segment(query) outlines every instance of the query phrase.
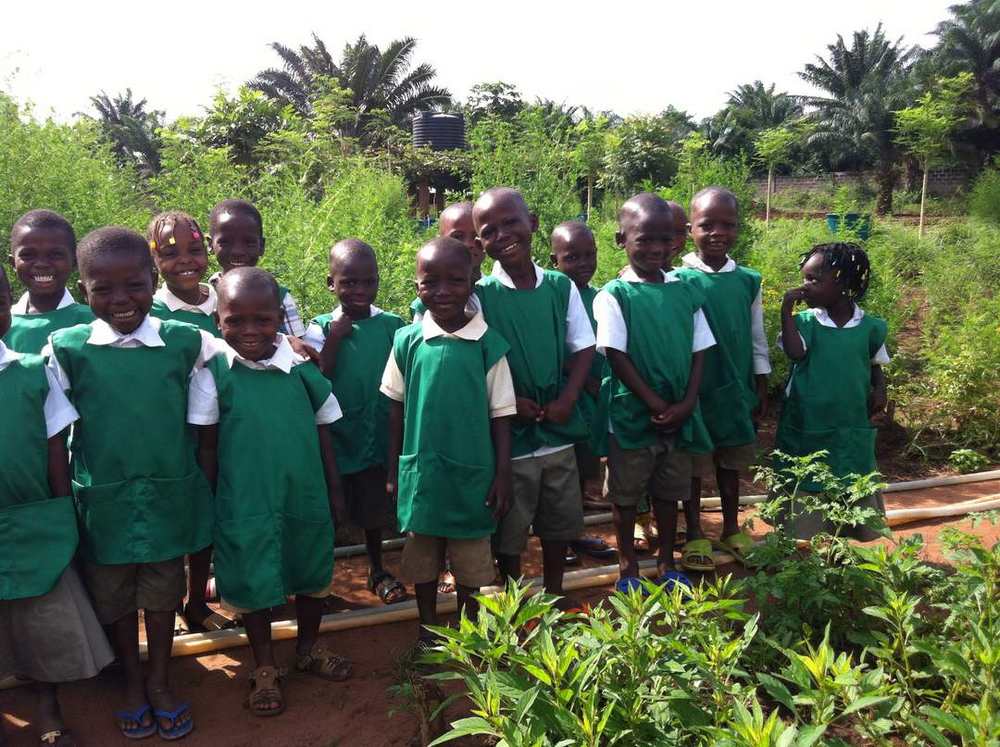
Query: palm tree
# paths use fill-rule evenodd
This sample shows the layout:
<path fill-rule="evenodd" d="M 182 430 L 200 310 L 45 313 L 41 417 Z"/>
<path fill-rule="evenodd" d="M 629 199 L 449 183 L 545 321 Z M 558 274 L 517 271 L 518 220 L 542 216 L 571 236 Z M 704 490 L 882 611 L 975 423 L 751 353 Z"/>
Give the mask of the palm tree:
<path fill-rule="evenodd" d="M 335 60 L 319 37 L 313 33 L 313 46 L 303 45 L 297 51 L 276 42 L 270 45 L 282 60 L 282 67 L 263 70 L 249 85 L 272 99 L 291 106 L 303 116 L 310 116 L 315 98 L 323 92 L 323 81 L 331 80 L 349 93 L 348 102 L 355 113 L 355 120 L 344 134 L 359 137 L 375 111 L 385 111 L 393 125 L 405 125 L 414 112 L 436 109 L 451 102 L 449 90 L 431 84 L 437 73 L 429 64 L 423 63 L 411 68 L 411 60 L 417 41 L 411 37 L 395 40 L 384 50 L 368 42 L 364 34 L 354 43 L 346 44 L 339 61 Z"/>
<path fill-rule="evenodd" d="M 757 80 L 752 83 L 739 85 L 734 91 L 729 92 L 726 106 L 713 117 L 705 121 L 703 130 L 717 153 L 735 156 L 745 154 L 751 157 L 754 153 L 754 141 L 760 132 L 778 127 L 790 120 L 797 118 L 802 115 L 802 107 L 797 98 L 785 92 L 776 92 L 774 83 L 765 87 L 762 81 Z"/>
<path fill-rule="evenodd" d="M 132 91 L 129 87 L 124 93 L 111 97 L 103 90 L 97 95 L 89 98 L 98 115 L 97 119 L 104 134 L 111 144 L 116 157 L 122 163 L 131 163 L 147 174 L 158 173 L 160 166 L 160 141 L 156 131 L 161 125 L 163 116 L 162 111 L 146 111 L 146 99 L 134 100 Z"/>
<path fill-rule="evenodd" d="M 909 104 L 912 97 L 909 88 L 908 73 L 916 51 L 902 47 L 902 38 L 894 42 L 887 39 L 880 23 L 872 34 L 866 30 L 854 32 L 850 48 L 839 34 L 836 43 L 828 46 L 829 59 L 818 56 L 816 63 L 807 64 L 799 76 L 826 94 L 822 96 L 803 96 L 802 101 L 813 110 L 809 114 L 816 127 L 808 140 L 811 144 L 841 143 L 872 155 L 877 174 L 878 190 L 876 209 L 879 214 L 891 212 L 899 154 L 894 138 L 895 112 Z"/>

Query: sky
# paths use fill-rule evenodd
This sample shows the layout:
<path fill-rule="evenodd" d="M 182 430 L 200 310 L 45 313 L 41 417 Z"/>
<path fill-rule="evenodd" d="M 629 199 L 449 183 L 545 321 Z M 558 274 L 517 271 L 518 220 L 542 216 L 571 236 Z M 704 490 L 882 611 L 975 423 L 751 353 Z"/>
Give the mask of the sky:
<path fill-rule="evenodd" d="M 902 36 L 907 44 L 935 45 L 931 32 L 956 0 L 778 0 L 752 3 L 725 0 L 678 3 L 673 0 L 592 3 L 545 0 L 470 3 L 464 16 L 449 2 L 402 3 L 391 0 L 352 2 L 170 0 L 163 2 L 13 0 L 0 9 L 0 89 L 34 105 L 37 113 L 62 120 L 89 109 L 89 97 L 102 90 L 112 95 L 129 87 L 170 118 L 201 113 L 219 87 L 232 91 L 259 71 L 280 62 L 267 45 L 274 40 L 293 47 L 310 42 L 314 31 L 334 53 L 361 34 L 380 46 L 405 35 L 419 39 L 414 60 L 435 66 L 439 82 L 461 101 L 476 82 L 503 80 L 515 84 L 529 102 L 537 97 L 624 114 L 657 113 L 670 104 L 700 119 L 719 110 L 734 87 L 758 79 L 793 93 L 811 92 L 796 74 L 842 34 L 883 23 L 891 39 Z"/>

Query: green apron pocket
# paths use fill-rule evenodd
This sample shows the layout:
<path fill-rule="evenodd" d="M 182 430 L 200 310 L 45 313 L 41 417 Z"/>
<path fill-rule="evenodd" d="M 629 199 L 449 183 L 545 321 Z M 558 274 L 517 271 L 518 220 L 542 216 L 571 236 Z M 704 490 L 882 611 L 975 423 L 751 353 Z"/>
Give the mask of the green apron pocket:
<path fill-rule="evenodd" d="M 0 547 L 4 548 L 3 558 L 0 562 L 0 599 L 15 599 L 40 596 L 49 592 L 56 584 L 75 553 L 78 542 L 77 520 L 72 497 L 60 497 L 10 506 L 0 511 Z"/>

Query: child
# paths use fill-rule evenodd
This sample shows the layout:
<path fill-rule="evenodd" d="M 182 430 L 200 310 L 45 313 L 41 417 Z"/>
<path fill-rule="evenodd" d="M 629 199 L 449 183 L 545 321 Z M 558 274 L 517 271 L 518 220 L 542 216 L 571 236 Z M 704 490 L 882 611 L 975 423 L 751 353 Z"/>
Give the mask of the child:
<path fill-rule="evenodd" d="M 11 263 L 18 278 L 27 290 L 12 308 L 13 317 L 10 329 L 4 338 L 5 344 L 21 353 L 39 354 L 46 344 L 50 334 L 58 329 L 92 321 L 94 317 L 88 306 L 76 303 L 65 287 L 75 264 L 76 238 L 70 223 L 62 216 L 49 210 L 33 210 L 19 217 L 11 231 Z"/>
<path fill-rule="evenodd" d="M 500 334 L 487 327 L 479 312 L 470 319 L 466 314 L 474 260 L 458 240 L 440 237 L 426 244 L 418 253 L 416 270 L 418 294 L 428 312 L 421 323 L 410 324 L 397 334 L 383 374 L 381 391 L 392 400 L 391 413 L 388 493 L 399 495 L 398 512 L 401 530 L 408 532 L 402 560 L 404 574 L 414 583 L 421 624 L 420 639 L 426 642 L 430 636 L 424 626 L 436 624 L 437 581 L 447 553 L 456 582 L 459 609 L 475 614 L 471 596 L 495 578 L 489 537 L 509 504 L 511 486 L 510 419 L 516 413 L 515 396 L 506 354 L 509 347 Z"/>
<path fill-rule="evenodd" d="M 481 277 L 481 266 L 485 256 L 483 250 L 476 242 L 476 235 L 472 217 L 473 203 L 466 201 L 452 204 L 444 209 L 439 217 L 439 236 L 451 238 L 457 240 L 465 246 L 469 252 L 472 260 L 472 282 L 476 283 Z M 426 310 L 419 296 L 410 303 L 412 321 L 419 322 Z M 469 295 L 470 306 L 466 314 L 471 317 L 479 310 L 478 301 L 475 295 Z"/>
<path fill-rule="evenodd" d="M 703 300 L 699 291 L 662 271 L 663 257 L 673 243 L 673 214 L 666 202 L 653 193 L 642 193 L 628 200 L 619 212 L 616 242 L 627 251 L 631 271 L 607 284 L 594 300 L 598 349 L 606 354 L 611 371 L 608 473 L 608 496 L 611 501 L 618 543 L 620 572 L 619 591 L 637 587 L 639 571 L 633 540 L 638 503 L 648 493 L 658 527 L 658 582 L 671 588 L 677 583 L 690 585 L 689 578 L 675 569 L 673 555 L 677 524 L 677 502 L 689 499 L 693 454 L 711 449 L 698 406 L 698 394 L 705 350 L 715 343 L 701 308 Z"/>
<path fill-rule="evenodd" d="M 194 724 L 189 704 L 177 701 L 168 684 L 168 667 L 174 628 L 174 611 L 185 594 L 184 556 L 210 545 L 212 492 L 195 461 L 195 448 L 186 423 L 188 380 L 217 349 L 214 337 L 185 323 L 149 317 L 153 300 L 152 263 L 146 239 L 133 231 L 118 227 L 106 227 L 89 233 L 80 243 L 77 254 L 82 286 L 97 320 L 52 334 L 49 365 L 81 416 L 73 428 L 74 488 L 81 529 L 82 568 L 99 621 L 111 627 L 126 680 L 126 709 L 115 714 L 120 730 L 127 738 L 139 738 L 158 732 L 163 739 L 177 739 L 192 731 Z M 138 645 L 138 609 L 144 610 L 149 656 L 148 674 L 144 684 Z"/>
<path fill-rule="evenodd" d="M 560 223 L 553 231 L 550 243 L 552 251 L 550 259 L 555 268 L 571 279 L 579 292 L 592 328 L 596 333 L 596 325 L 593 315 L 592 304 L 598 290 L 589 284 L 596 270 L 597 248 L 593 234 L 586 224 L 578 221 Z M 585 421 L 592 430 L 596 419 L 597 398 L 602 381 L 605 362 L 604 356 L 595 353 L 582 391 L 578 399 L 578 406 Z M 586 480 L 600 477 L 600 457 L 591 449 L 592 432 L 585 440 L 577 443 L 575 447 L 580 483 L 581 495 L 585 496 Z M 598 536 L 585 536 L 571 542 L 570 547 L 574 553 L 585 553 L 599 559 L 609 559 L 616 556 L 616 551 Z"/>
<path fill-rule="evenodd" d="M 682 206 L 674 201 L 666 201 L 668 206 L 672 212 L 673 222 L 674 238 L 664 254 L 662 269 L 668 272 L 673 269 L 673 262 L 677 255 L 683 250 L 686 243 L 688 228 L 687 216 Z M 630 267 L 627 263 L 618 273 L 619 278 L 629 271 Z"/>
<path fill-rule="evenodd" d="M 74 741 L 63 721 L 57 697 L 56 683 L 92 678 L 114 658 L 72 563 L 78 542 L 76 516 L 72 501 L 67 452 L 62 432 L 79 417 L 38 356 L 17 353 L 0 342 L 0 401 L 4 402 L 0 426 L 0 522 L 4 539 L 0 547 L 0 678 L 11 675 L 34 680 L 38 698 L 37 727 L 41 744 L 62 745 Z M 0 339 L 11 327 L 11 289 L 5 272 L 0 266 Z"/>
<path fill-rule="evenodd" d="M 361 240 L 352 238 L 338 242 L 330 250 L 328 287 L 340 299 L 340 307 L 311 320 L 304 342 L 320 351 L 320 367 L 332 383 L 333 391 L 344 410 L 344 417 L 330 427 L 350 521 L 364 530 L 369 566 L 367 586 L 385 605 L 403 601 L 407 595 L 405 587 L 383 567 L 381 545 L 384 532 L 395 525 L 395 513 L 391 497 L 385 493 L 388 414 L 388 400 L 379 391 L 381 376 L 392 347 L 394 333 L 405 324 L 402 318 L 373 306 L 380 282 L 374 250 Z"/>
<path fill-rule="evenodd" d="M 265 245 L 262 217 L 254 205 L 244 200 L 230 199 L 218 203 L 212 210 L 210 216 L 210 246 L 223 269 L 210 278 L 210 282 L 215 286 L 222 274 L 235 267 L 246 266 L 256 266 L 264 252 Z M 280 332 L 300 339 L 304 336 L 305 330 L 296 301 L 288 289 L 280 286 L 283 312 Z"/>
<path fill-rule="evenodd" d="M 278 333 L 282 312 L 279 288 L 269 272 L 244 266 L 227 272 L 217 286 L 219 299 L 218 314 L 222 335 L 228 345 L 225 355 L 215 356 L 192 380 L 187 420 L 199 427 L 199 463 L 216 489 L 214 539 L 217 582 L 224 605 L 241 614 L 255 660 L 248 705 L 255 716 L 278 716 L 285 706 L 271 643 L 271 607 L 282 605 L 290 594 L 295 596 L 298 631 L 296 669 L 332 680 L 345 680 L 351 672 L 351 662 L 316 646 L 324 598 L 331 594 L 334 541 L 333 514 L 342 512 L 343 504 L 328 425 L 341 417 L 340 407 L 322 373 L 293 352 L 284 335 Z"/>
<path fill-rule="evenodd" d="M 870 419 L 882 411 L 887 401 L 882 367 L 890 362 L 886 348 L 887 326 L 884 320 L 867 314 L 856 304 L 865 296 L 870 280 L 870 265 L 865 251 L 853 243 L 816 244 L 804 257 L 801 266 L 804 284 L 785 293 L 781 310 L 782 330 L 778 343 L 793 362 L 776 436 L 776 448 L 792 456 L 802 456 L 821 450 L 829 451 L 826 461 L 837 478 L 853 474 L 865 475 L 876 470 L 875 432 Z M 786 517 L 785 529 L 795 537 L 805 539 L 827 530 L 823 517 L 805 512 L 796 514 Z M 876 493 L 863 504 L 885 515 L 881 494 Z M 862 540 L 874 539 L 878 534 L 861 525 L 851 534 Z M 810 308 L 793 315 L 794 305 L 804 301 Z M 804 484 L 804 490 L 820 490 L 819 484 Z"/>
<path fill-rule="evenodd" d="M 217 303 L 215 290 L 211 284 L 201 282 L 208 268 L 208 255 L 203 234 L 195 219 L 183 212 L 171 211 L 156 215 L 149 224 L 147 236 L 155 267 L 164 284 L 155 293 L 151 313 L 159 319 L 175 319 L 193 324 L 215 336 L 220 336 L 214 319 Z"/>
<path fill-rule="evenodd" d="M 714 470 L 722 504 L 723 522 L 719 548 L 743 562 L 753 542 L 739 527 L 740 474 L 747 472 L 756 455 L 756 421 L 767 414 L 767 376 L 771 371 L 767 340 L 764 332 L 760 274 L 735 262 L 729 255 L 739 232 L 737 198 L 728 189 L 710 186 L 695 195 L 692 201 L 690 231 L 696 251 L 684 256 L 682 268 L 675 272 L 679 279 L 698 288 L 706 298 L 704 310 L 718 344 L 706 352 L 700 395 L 702 415 L 714 446 L 714 452 L 696 458 L 691 500 L 687 505 L 687 541 L 682 548 L 682 565 L 689 570 L 707 572 L 715 569 L 711 543 L 702 536 L 700 522 L 701 475 Z"/>
<path fill-rule="evenodd" d="M 551 594 L 561 595 L 567 543 L 579 537 L 583 529 L 582 499 L 573 444 L 587 437 L 588 429 L 576 406 L 594 355 L 594 333 L 575 284 L 560 272 L 542 270 L 532 261 L 531 242 L 539 224 L 518 191 L 508 188 L 492 188 L 483 193 L 474 205 L 473 217 L 480 245 L 495 262 L 491 276 L 482 278 L 476 287 L 486 323 L 499 332 L 512 346 L 508 356 L 517 396 L 517 417 L 512 427 L 513 505 L 499 525 L 494 547 L 503 576 L 515 579 L 521 576 L 520 555 L 526 547 L 530 527 L 542 542 L 544 587 Z"/>

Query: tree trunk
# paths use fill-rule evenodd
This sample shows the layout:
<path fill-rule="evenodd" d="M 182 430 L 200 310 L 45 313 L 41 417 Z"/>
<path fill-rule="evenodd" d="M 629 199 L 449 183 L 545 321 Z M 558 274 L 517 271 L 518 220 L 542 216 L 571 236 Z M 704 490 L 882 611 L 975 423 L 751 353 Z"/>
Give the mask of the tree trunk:
<path fill-rule="evenodd" d="M 897 176 L 896 170 L 894 164 L 886 159 L 882 159 L 879 163 L 877 175 L 878 191 L 876 206 L 876 213 L 879 215 L 886 215 L 891 214 L 893 202 L 893 192 L 895 187 Z"/>
<path fill-rule="evenodd" d="M 765 213 L 765 227 L 769 228 L 771 198 L 773 191 L 774 166 L 770 165 L 768 171 L 766 192 Z"/>
<path fill-rule="evenodd" d="M 928 185 L 929 159 L 925 159 L 923 165 L 923 173 L 921 195 L 919 218 L 918 236 L 922 238 L 924 234 L 925 208 Z"/>

